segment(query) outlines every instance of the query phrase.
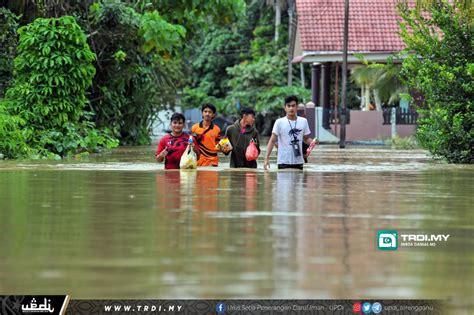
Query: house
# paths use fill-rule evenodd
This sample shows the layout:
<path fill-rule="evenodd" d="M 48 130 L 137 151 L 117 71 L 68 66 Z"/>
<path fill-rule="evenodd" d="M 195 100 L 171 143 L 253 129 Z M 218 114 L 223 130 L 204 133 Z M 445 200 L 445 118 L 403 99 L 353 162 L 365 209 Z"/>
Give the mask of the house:
<path fill-rule="evenodd" d="M 294 64 L 299 62 L 302 76 L 304 77 L 304 68 L 308 63 L 311 68 L 311 78 L 312 98 L 316 106 L 316 120 L 321 121 L 316 126 L 316 130 L 322 130 L 323 136 L 319 138 L 324 141 L 325 134 L 328 141 L 337 141 L 338 124 L 330 125 L 330 112 L 337 113 L 339 104 L 339 93 L 334 93 L 334 100 L 330 100 L 331 88 L 338 92 L 339 78 L 339 68 L 342 64 L 342 56 L 344 13 L 344 0 L 296 0 L 296 23 L 293 23 L 290 47 L 290 58 Z M 398 0 L 350 0 L 349 25 L 348 60 L 349 68 L 361 63 L 358 56 L 362 56 L 365 60 L 377 62 L 386 62 L 387 58 L 404 49 L 405 45 L 398 34 L 400 18 L 397 13 L 396 8 Z M 370 112 L 350 111 L 351 120 L 347 128 L 347 140 L 371 140 L 390 136 L 390 125 L 383 125 L 383 116 L 381 112 Z M 397 126 L 397 132 L 401 137 L 413 134 L 415 129 L 414 125 Z M 335 83 L 331 86 L 331 76 L 335 76 Z"/>

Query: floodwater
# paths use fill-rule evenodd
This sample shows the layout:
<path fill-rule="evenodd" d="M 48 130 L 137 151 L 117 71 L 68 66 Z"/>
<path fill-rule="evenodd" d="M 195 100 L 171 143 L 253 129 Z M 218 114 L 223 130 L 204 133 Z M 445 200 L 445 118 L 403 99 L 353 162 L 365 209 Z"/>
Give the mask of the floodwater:
<path fill-rule="evenodd" d="M 82 160 L 58 161 L 0 161 L 0 294 L 71 294 L 74 299 L 209 298 L 362 299 L 446 299 L 456 314 L 473 312 L 474 254 L 474 166 L 444 164 L 430 161 L 425 151 L 399 151 L 384 147 L 352 147 L 342 150 L 334 146 L 321 146 L 314 151 L 304 171 L 276 171 L 274 159 L 271 172 L 263 172 L 261 159 L 257 170 L 229 170 L 227 157 L 222 159 L 222 167 L 183 171 L 164 171 L 163 166 L 154 162 L 154 147 L 118 148 L 107 154 Z M 376 249 L 376 234 L 379 229 L 426 231 L 436 230 L 452 236 L 443 247 L 382 251 Z"/>

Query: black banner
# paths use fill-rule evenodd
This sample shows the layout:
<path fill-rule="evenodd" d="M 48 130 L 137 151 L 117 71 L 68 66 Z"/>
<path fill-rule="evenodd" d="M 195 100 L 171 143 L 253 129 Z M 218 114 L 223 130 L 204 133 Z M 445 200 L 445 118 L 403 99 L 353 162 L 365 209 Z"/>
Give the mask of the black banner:
<path fill-rule="evenodd" d="M 263 314 L 267 315 L 274 314 L 300 314 L 311 315 L 316 314 L 321 315 L 330 314 L 338 315 L 353 314 L 407 314 L 438 315 L 447 314 L 441 301 L 431 300 L 69 300 L 69 296 L 0 296 L 1 307 L 0 315 L 19 314 L 65 314 L 69 315 L 76 314 L 188 314 Z"/>

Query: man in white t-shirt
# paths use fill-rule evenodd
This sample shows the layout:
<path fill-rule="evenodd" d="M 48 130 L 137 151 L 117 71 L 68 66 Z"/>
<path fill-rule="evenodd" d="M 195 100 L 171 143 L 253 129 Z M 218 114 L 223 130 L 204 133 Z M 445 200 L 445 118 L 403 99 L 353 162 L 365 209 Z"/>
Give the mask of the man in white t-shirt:
<path fill-rule="evenodd" d="M 303 141 L 308 145 L 313 141 L 317 142 L 317 139 L 311 139 L 310 134 L 311 132 L 306 118 L 300 117 L 297 116 L 297 111 L 298 101 L 297 97 L 292 95 L 285 98 L 285 108 L 286 116 L 282 118 L 277 119 L 273 127 L 272 134 L 268 144 L 264 162 L 264 169 L 270 169 L 269 158 L 276 141 L 278 144 L 278 152 L 277 159 L 278 169 L 292 168 L 302 170 L 304 162 L 302 148 Z"/>

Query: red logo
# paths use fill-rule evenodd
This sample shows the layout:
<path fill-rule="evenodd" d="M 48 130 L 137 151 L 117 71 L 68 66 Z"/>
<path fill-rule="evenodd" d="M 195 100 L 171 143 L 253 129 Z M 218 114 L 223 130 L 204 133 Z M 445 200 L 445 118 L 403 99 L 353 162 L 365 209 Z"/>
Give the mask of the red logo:
<path fill-rule="evenodd" d="M 362 311 L 362 306 L 361 302 L 355 302 L 353 305 L 353 312 L 356 313 L 361 313 Z"/>

